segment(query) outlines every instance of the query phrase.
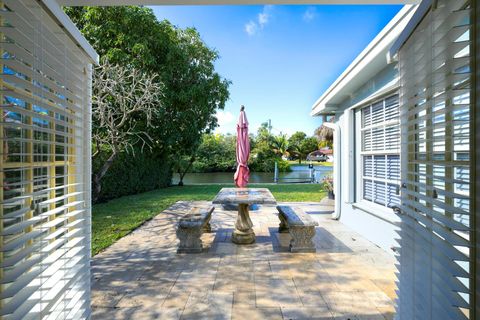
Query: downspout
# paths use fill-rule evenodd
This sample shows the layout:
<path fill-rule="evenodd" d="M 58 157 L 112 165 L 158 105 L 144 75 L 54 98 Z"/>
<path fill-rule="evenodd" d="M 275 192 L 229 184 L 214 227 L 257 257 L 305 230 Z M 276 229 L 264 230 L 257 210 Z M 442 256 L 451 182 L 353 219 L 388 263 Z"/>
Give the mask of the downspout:
<path fill-rule="evenodd" d="M 334 146 L 333 150 L 334 164 L 334 186 L 335 204 L 335 208 L 332 214 L 332 219 L 338 220 L 341 215 L 341 158 L 340 160 L 341 154 L 341 141 L 340 128 L 339 124 L 326 122 L 322 124 L 328 128 L 332 129 L 334 132 Z"/>

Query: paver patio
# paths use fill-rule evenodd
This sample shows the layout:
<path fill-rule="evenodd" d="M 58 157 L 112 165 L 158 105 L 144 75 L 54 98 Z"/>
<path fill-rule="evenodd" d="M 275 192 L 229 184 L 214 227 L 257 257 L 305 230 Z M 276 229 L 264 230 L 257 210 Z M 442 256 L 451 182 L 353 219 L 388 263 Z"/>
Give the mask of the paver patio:
<path fill-rule="evenodd" d="M 220 205 L 216 207 L 211 220 L 213 232 L 202 236 L 206 252 L 198 254 L 176 254 L 177 242 L 175 231 L 176 222 L 180 216 L 186 213 L 191 203 L 179 202 L 92 259 L 92 295 L 93 319 L 312 319 L 393 319 L 395 291 L 394 258 L 339 222 L 330 219 L 331 202 L 325 201 L 321 203 L 302 203 L 298 205 L 320 222 L 315 235 L 316 253 L 288 253 L 289 234 L 279 234 L 277 230 L 279 221 L 274 207 L 264 207 L 251 213 L 257 243 L 241 246 L 232 244 L 230 238 L 237 211 L 224 211 Z M 195 205 L 208 205 L 208 202 L 194 202 Z"/>

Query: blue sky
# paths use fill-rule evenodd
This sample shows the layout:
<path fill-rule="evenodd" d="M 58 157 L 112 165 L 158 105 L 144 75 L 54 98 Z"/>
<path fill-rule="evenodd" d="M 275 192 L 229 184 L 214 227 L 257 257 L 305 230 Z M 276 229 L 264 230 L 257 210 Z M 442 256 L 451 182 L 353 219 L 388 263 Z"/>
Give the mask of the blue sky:
<path fill-rule="evenodd" d="M 311 135 L 321 123 L 320 118 L 314 118 L 309 115 L 312 105 L 330 85 L 395 15 L 402 6 L 336 6 L 332 5 L 312 6 L 164 6 L 152 7 L 158 19 L 167 19 L 177 26 L 196 28 L 208 46 L 219 51 L 220 57 L 215 67 L 222 76 L 232 81 L 230 90 L 231 96 L 224 111 L 218 113 L 220 125 L 216 132 L 227 133 L 234 133 L 240 105 L 245 105 L 252 132 L 256 130 L 261 123 L 271 119 L 274 133 L 282 132 L 289 134 L 299 130 Z"/>

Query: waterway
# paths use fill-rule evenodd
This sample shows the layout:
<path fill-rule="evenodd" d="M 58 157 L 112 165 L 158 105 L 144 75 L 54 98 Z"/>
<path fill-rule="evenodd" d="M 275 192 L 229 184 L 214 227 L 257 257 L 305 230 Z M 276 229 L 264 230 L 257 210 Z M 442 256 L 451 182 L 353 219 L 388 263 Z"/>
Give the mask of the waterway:
<path fill-rule="evenodd" d="M 214 184 L 233 183 L 233 173 L 229 172 L 213 172 L 211 173 L 187 173 L 184 178 L 184 184 Z M 291 165 L 292 172 L 279 172 L 279 183 L 306 183 L 311 181 L 311 174 L 308 166 L 300 165 Z M 329 166 L 325 166 L 313 165 L 313 171 L 315 183 L 321 182 L 322 179 L 327 176 L 332 176 L 333 172 L 333 168 Z M 250 177 L 250 183 L 274 183 L 274 173 L 255 172 L 251 172 Z M 179 175 L 174 173 L 173 180 L 173 184 L 177 184 L 179 180 Z"/>

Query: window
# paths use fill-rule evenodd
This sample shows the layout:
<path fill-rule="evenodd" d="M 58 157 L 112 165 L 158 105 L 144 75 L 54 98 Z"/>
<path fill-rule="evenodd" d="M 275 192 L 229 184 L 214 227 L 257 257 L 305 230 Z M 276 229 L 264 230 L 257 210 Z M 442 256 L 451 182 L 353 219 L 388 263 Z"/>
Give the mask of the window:
<path fill-rule="evenodd" d="M 399 112 L 399 96 L 395 94 L 385 99 L 379 100 L 367 106 L 362 107 L 357 114 L 360 119 L 360 170 L 361 176 L 360 191 L 360 198 L 387 207 L 392 207 L 400 204 L 400 199 L 399 195 L 400 187 L 400 135 Z"/>

